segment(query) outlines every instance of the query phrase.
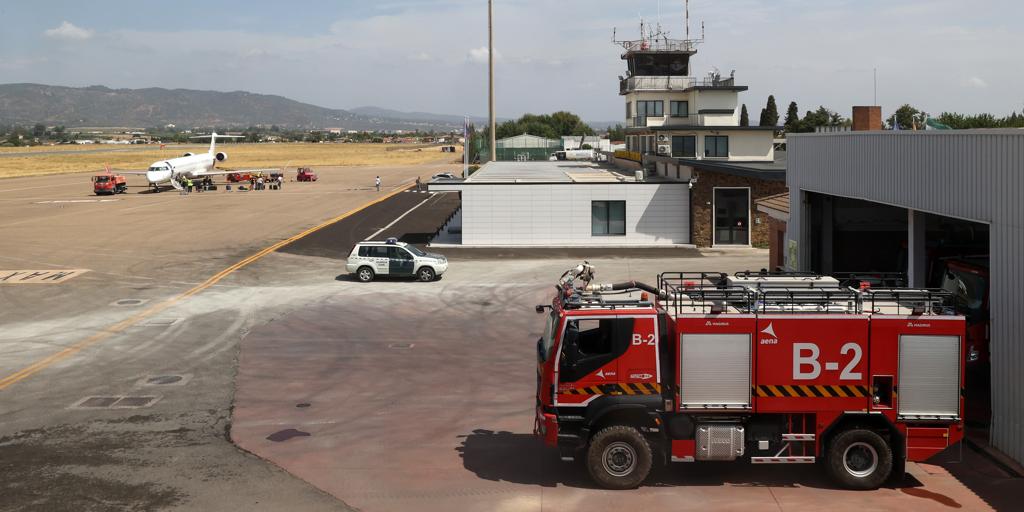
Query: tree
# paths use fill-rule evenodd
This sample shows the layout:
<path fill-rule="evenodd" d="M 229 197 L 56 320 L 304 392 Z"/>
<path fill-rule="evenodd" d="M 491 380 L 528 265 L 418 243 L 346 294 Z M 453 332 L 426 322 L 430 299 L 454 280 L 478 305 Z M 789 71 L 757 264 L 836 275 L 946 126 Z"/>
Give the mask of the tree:
<path fill-rule="evenodd" d="M 624 127 L 620 124 L 618 124 L 613 127 L 608 127 L 607 131 L 607 135 L 610 140 L 615 141 L 625 141 L 625 132 Z"/>
<path fill-rule="evenodd" d="M 778 122 L 779 116 L 774 95 L 769 95 L 766 106 L 762 111 L 759 123 L 760 126 L 776 126 Z"/>
<path fill-rule="evenodd" d="M 573 136 L 594 135 L 594 130 L 580 119 L 577 115 L 563 111 L 547 115 L 525 114 L 517 120 L 506 121 L 498 125 L 496 129 L 496 139 L 502 139 L 523 134 L 527 134 L 554 139 L 564 136 Z"/>
<path fill-rule="evenodd" d="M 908 104 L 904 104 L 895 111 L 887 120 L 888 126 L 893 129 L 898 125 L 899 129 L 904 130 L 911 130 L 915 126 L 919 129 L 924 129 L 924 125 L 928 115 L 927 113 L 919 110 Z"/>
<path fill-rule="evenodd" d="M 44 136 L 46 132 L 46 125 L 38 123 L 33 126 L 32 133 L 33 137 L 39 138 Z"/>
<path fill-rule="evenodd" d="M 749 126 L 749 117 L 746 104 L 742 104 L 741 110 L 740 121 L 740 126 L 745 126 L 743 127 Z"/>
<path fill-rule="evenodd" d="M 794 132 L 798 131 L 800 119 L 797 103 L 793 100 L 789 105 L 784 122 L 785 132 Z"/>

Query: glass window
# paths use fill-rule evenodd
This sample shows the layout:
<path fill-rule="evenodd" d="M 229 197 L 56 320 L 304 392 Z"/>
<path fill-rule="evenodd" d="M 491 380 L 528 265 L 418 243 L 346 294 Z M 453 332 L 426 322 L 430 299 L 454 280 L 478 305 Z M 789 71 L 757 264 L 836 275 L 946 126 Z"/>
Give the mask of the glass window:
<path fill-rule="evenodd" d="M 592 236 L 623 236 L 626 234 L 625 201 L 592 201 Z"/>
<path fill-rule="evenodd" d="M 688 106 L 688 101 L 670 101 L 670 115 L 674 117 L 689 117 Z"/>
<path fill-rule="evenodd" d="M 692 158 L 696 157 L 696 136 L 672 136 L 672 155 L 675 157 L 685 157 Z"/>
<path fill-rule="evenodd" d="M 539 353 L 542 362 L 547 360 L 550 355 L 554 340 L 554 330 L 558 323 L 558 319 L 555 312 L 551 311 L 548 315 L 545 324 L 545 328 L 541 340 L 541 345 Z"/>
<path fill-rule="evenodd" d="M 626 118 L 628 119 L 632 117 L 632 102 L 627 101 L 626 104 Z"/>
<path fill-rule="evenodd" d="M 650 116 L 659 117 L 664 115 L 663 111 L 664 103 L 663 101 L 637 101 L 637 116 L 644 117 Z"/>
<path fill-rule="evenodd" d="M 412 245 L 408 245 L 407 244 L 406 249 L 411 252 L 415 255 L 421 257 L 426 256 L 426 253 L 424 252 L 418 248 Z"/>
<path fill-rule="evenodd" d="M 705 136 L 705 157 L 729 157 L 728 136 Z"/>
<path fill-rule="evenodd" d="M 363 257 L 368 257 L 370 253 L 370 247 L 366 246 L 360 246 L 358 252 L 358 256 Z"/>
<path fill-rule="evenodd" d="M 388 251 L 388 247 L 380 246 L 372 246 L 371 257 L 378 258 L 389 258 Z"/>
<path fill-rule="evenodd" d="M 414 258 L 409 253 L 409 252 L 399 247 L 391 247 L 387 247 L 387 248 L 390 259 L 401 260 L 411 260 Z"/>

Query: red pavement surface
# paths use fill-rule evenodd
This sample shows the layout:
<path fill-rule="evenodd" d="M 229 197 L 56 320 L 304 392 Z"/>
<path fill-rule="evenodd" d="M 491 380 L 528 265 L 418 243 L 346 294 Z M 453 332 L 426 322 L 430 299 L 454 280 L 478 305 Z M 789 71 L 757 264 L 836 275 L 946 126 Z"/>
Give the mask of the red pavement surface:
<path fill-rule="evenodd" d="M 987 510 L 991 507 L 941 466 L 909 464 L 910 475 L 900 487 L 867 492 L 836 490 L 818 466 L 752 466 L 740 463 L 674 465 L 653 475 L 642 489 L 616 492 L 595 489 L 581 466 L 563 462 L 531 436 L 534 398 L 534 342 L 542 327 L 531 306 L 547 301 L 548 286 L 514 284 L 498 286 L 447 279 L 432 284 L 396 282 L 361 284 L 343 281 L 336 297 L 254 331 L 243 341 L 232 430 L 234 442 L 363 511 L 407 510 L 588 510 L 802 510 Z M 975 454 L 954 469 L 989 481 L 1001 475 L 984 473 L 992 468 Z M 289 429 L 310 434 L 274 441 L 268 436 L 288 437 Z"/>

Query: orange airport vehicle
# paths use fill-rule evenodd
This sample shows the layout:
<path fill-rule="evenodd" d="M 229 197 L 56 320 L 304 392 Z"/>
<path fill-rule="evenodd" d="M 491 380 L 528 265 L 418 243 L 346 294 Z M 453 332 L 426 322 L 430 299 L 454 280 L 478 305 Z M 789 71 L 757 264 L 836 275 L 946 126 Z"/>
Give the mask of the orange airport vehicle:
<path fill-rule="evenodd" d="M 91 178 L 94 185 L 94 192 L 97 196 L 106 194 L 110 195 L 123 193 L 127 192 L 127 186 L 125 177 L 120 175 L 108 172 L 96 175 Z"/>
<path fill-rule="evenodd" d="M 627 489 L 641 485 L 656 462 L 744 461 L 755 464 L 820 463 L 841 487 L 871 490 L 904 473 L 905 461 L 923 461 L 963 439 L 963 394 L 966 320 L 947 307 L 948 291 L 925 289 L 850 287 L 829 276 L 757 273 L 660 273 L 657 287 L 636 282 L 594 284 L 594 268 L 585 262 L 562 275 L 552 304 L 536 306 L 538 313 L 546 314 L 544 333 L 537 343 L 537 381 L 535 434 L 560 452 L 563 460 L 583 459 L 592 478 L 605 489 Z"/>

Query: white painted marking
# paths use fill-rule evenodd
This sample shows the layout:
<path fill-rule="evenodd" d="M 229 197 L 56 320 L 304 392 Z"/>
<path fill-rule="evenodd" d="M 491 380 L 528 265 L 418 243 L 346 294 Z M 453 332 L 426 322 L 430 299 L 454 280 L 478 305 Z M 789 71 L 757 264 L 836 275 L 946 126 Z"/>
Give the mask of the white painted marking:
<path fill-rule="evenodd" d="M 38 201 L 33 204 L 53 204 L 76 203 L 95 203 L 114 202 L 121 201 L 118 199 L 85 199 L 81 200 L 58 200 Z"/>
<path fill-rule="evenodd" d="M 434 197 L 432 196 L 424 200 L 419 203 L 387 225 L 371 235 L 366 240 L 371 240 L 378 236 L 378 235 L 386 230 L 391 227 L 406 216 L 428 201 Z"/>
<path fill-rule="evenodd" d="M 88 269 L 63 269 L 61 270 L 0 270 L 0 284 L 57 284 L 62 283 L 89 271 Z"/>

